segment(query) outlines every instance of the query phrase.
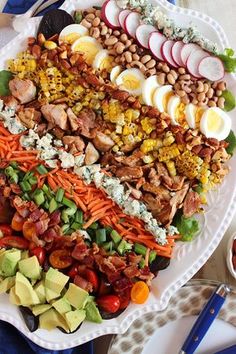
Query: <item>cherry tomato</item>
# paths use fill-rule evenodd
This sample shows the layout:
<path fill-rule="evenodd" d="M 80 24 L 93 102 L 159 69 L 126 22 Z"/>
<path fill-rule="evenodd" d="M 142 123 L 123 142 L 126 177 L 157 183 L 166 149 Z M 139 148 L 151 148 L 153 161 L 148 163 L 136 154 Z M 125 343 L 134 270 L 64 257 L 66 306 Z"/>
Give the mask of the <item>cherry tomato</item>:
<path fill-rule="evenodd" d="M 33 222 L 27 221 L 26 221 L 23 226 L 23 234 L 25 238 L 31 241 L 33 236 L 37 236 L 35 225 Z"/>
<path fill-rule="evenodd" d="M 98 289 L 99 284 L 99 280 L 97 275 L 94 270 L 89 269 L 87 269 L 84 271 L 84 275 L 86 279 L 87 280 L 91 283 L 93 287 L 93 291 L 96 292 Z"/>
<path fill-rule="evenodd" d="M 24 238 L 19 236 L 7 236 L 0 239 L 0 248 L 8 247 L 12 247 L 20 249 L 28 249 L 29 245 L 29 241 Z"/>
<path fill-rule="evenodd" d="M 102 278 L 101 277 L 98 291 L 98 295 L 101 296 L 109 294 L 111 291 L 111 284 L 108 282 L 104 280 L 106 279 Z"/>
<path fill-rule="evenodd" d="M 78 265 L 76 264 L 72 266 L 68 273 L 67 273 L 70 278 L 74 279 L 77 274 L 78 276 Z"/>
<path fill-rule="evenodd" d="M 44 262 L 46 257 L 46 252 L 44 248 L 39 246 L 40 247 L 36 247 L 32 249 L 31 249 L 30 253 L 32 254 L 30 255 L 35 255 L 38 259 L 40 265 L 43 265 Z"/>
<path fill-rule="evenodd" d="M 37 247 L 37 244 L 35 242 L 31 241 L 29 243 L 29 250 L 31 250 Z"/>
<path fill-rule="evenodd" d="M 53 268 L 62 269 L 68 268 L 72 264 L 73 260 L 71 256 L 71 252 L 67 250 L 62 249 L 60 250 L 56 250 L 51 253 L 49 257 L 49 261 Z"/>
<path fill-rule="evenodd" d="M 105 295 L 96 299 L 97 304 L 100 309 L 108 313 L 114 313 L 118 311 L 120 307 L 120 300 L 118 296 L 114 295 Z"/>
<path fill-rule="evenodd" d="M 117 294 L 120 300 L 120 310 L 125 309 L 127 308 L 130 302 L 130 289 L 125 289 L 125 290 Z"/>
<path fill-rule="evenodd" d="M 139 304 L 143 304 L 147 299 L 149 295 L 149 289 L 146 283 L 142 281 L 137 281 L 133 286 L 131 290 L 131 300 L 135 303 Z"/>
<path fill-rule="evenodd" d="M 12 219 L 11 226 L 13 230 L 17 231 L 21 231 L 23 230 L 23 226 L 25 222 L 25 219 L 17 212 L 16 212 L 13 217 Z"/>
<path fill-rule="evenodd" d="M 7 236 L 12 235 L 12 229 L 10 225 L 6 224 L 0 224 L 0 231 L 2 232 L 3 236 Z"/>

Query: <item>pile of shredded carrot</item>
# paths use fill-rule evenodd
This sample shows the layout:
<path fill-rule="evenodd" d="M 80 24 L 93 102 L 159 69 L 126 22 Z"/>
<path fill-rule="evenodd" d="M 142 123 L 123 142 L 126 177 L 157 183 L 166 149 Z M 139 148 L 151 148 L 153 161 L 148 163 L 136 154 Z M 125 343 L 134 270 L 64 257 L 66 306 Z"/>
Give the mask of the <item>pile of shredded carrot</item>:
<path fill-rule="evenodd" d="M 153 235 L 146 230 L 143 221 L 133 217 L 124 214 L 117 204 L 107 197 L 104 191 L 96 188 L 93 184 L 87 185 L 75 174 L 72 172 L 57 168 L 44 175 L 38 176 L 38 187 L 40 188 L 46 181 L 54 192 L 60 187 L 66 190 L 65 196 L 74 201 L 79 208 L 84 212 L 86 222 L 83 226 L 84 229 L 88 228 L 92 223 L 98 221 L 105 226 L 110 226 L 118 232 L 124 239 L 143 244 L 149 249 L 155 250 L 159 256 L 171 257 L 173 248 L 175 241 L 179 236 L 167 236 L 167 244 L 163 246 L 157 244 Z M 34 169 L 40 163 L 44 163 L 38 157 L 38 152 L 34 150 L 25 150 L 20 144 L 20 136 L 25 133 L 14 135 L 9 133 L 0 123 L 0 168 L 5 168 L 10 162 L 15 161 L 19 164 L 19 168 L 25 172 Z"/>

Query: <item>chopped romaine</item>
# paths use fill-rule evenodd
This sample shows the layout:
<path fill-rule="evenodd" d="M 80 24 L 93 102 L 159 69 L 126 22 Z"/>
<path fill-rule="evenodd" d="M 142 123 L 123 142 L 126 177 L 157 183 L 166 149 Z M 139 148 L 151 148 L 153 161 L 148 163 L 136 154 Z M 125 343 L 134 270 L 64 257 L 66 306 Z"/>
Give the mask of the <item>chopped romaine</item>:
<path fill-rule="evenodd" d="M 182 214 L 179 211 L 175 216 L 173 224 L 177 227 L 177 228 L 182 237 L 181 240 L 184 241 L 191 241 L 196 234 L 199 230 L 199 225 L 197 220 L 193 217 L 186 217 Z"/>
<path fill-rule="evenodd" d="M 218 54 L 218 56 L 222 61 L 224 65 L 226 71 L 229 72 L 235 72 L 236 70 L 236 58 L 233 57 L 234 54 L 234 50 L 230 48 L 226 48 L 223 54 Z"/>
<path fill-rule="evenodd" d="M 3 71 L 0 71 L 0 96 L 6 96 L 10 94 L 9 87 L 9 82 L 11 79 L 13 75 L 10 71 L 5 70 L 1 70 Z"/>
<path fill-rule="evenodd" d="M 222 97 L 225 98 L 224 109 L 226 112 L 230 111 L 234 109 L 236 105 L 236 99 L 234 95 L 231 91 L 227 90 L 225 90 L 224 92 L 223 90 Z"/>
<path fill-rule="evenodd" d="M 229 135 L 228 136 L 225 140 L 229 143 L 228 147 L 226 149 L 227 153 L 231 155 L 233 155 L 234 150 L 236 147 L 236 137 L 233 131 L 231 130 Z"/>

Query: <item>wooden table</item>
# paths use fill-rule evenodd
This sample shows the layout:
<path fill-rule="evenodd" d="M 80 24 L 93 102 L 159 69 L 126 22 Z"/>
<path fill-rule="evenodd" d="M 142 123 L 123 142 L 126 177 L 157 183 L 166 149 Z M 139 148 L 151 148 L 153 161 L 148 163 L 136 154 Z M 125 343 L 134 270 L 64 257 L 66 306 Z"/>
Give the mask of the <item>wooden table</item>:
<path fill-rule="evenodd" d="M 216 19 L 223 27 L 229 40 L 230 46 L 236 50 L 236 23 L 235 19 L 236 7 L 236 0 L 177 0 L 177 4 L 182 7 L 191 8 L 203 12 Z M 220 244 L 211 257 L 195 276 L 195 278 L 202 278 L 216 280 L 236 285 L 236 281 L 230 274 L 226 265 L 226 248 L 229 237 L 236 231 L 236 215 L 235 215 L 231 224 Z M 106 354 L 111 340 L 112 336 L 108 335 L 95 339 L 95 354 Z"/>

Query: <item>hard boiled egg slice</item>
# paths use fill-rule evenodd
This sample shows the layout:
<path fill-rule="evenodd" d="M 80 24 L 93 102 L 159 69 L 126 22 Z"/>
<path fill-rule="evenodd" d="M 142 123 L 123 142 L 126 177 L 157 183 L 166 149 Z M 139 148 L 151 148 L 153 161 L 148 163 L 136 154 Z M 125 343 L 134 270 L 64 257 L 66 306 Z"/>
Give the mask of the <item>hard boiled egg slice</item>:
<path fill-rule="evenodd" d="M 94 62 L 93 60 L 93 65 L 92 65 L 94 69 L 101 70 L 105 70 L 110 71 L 110 70 L 112 67 L 113 57 L 109 55 L 107 50 L 103 49 L 104 50 L 99 51 L 95 57 Z"/>
<path fill-rule="evenodd" d="M 140 70 L 135 68 L 131 68 L 133 69 L 127 69 L 120 74 L 117 78 L 116 80 L 116 84 L 122 89 L 129 92 L 129 93 L 133 95 L 138 96 L 142 93 L 142 86 L 145 79 L 144 76 Z"/>
<path fill-rule="evenodd" d="M 118 66 L 113 67 L 110 73 L 110 80 L 112 83 L 116 83 L 116 80 L 119 75 L 120 74 L 122 70 L 121 66 L 117 65 Z"/>
<path fill-rule="evenodd" d="M 93 62 L 98 52 L 102 50 L 102 46 L 101 45 L 95 38 L 88 36 L 83 36 L 75 41 L 72 45 L 71 48 L 73 52 L 79 52 L 84 55 L 84 58 L 86 62 L 88 65 L 92 65 Z"/>
<path fill-rule="evenodd" d="M 153 105 L 153 95 L 156 88 L 160 87 L 160 86 L 157 80 L 157 75 L 152 75 L 154 76 L 151 76 L 144 81 L 142 89 L 142 95 L 143 101 L 146 105 L 151 106 Z"/>
<path fill-rule="evenodd" d="M 191 103 L 186 106 L 185 115 L 186 113 L 186 120 L 190 128 L 195 129 L 195 128 L 199 128 L 200 122 L 201 119 L 203 114 L 206 110 L 206 108 L 204 107 L 199 107 Z"/>
<path fill-rule="evenodd" d="M 173 94 L 173 90 L 171 85 L 165 85 L 163 86 L 155 89 L 153 96 L 153 105 L 161 112 L 166 112 L 167 114 L 167 110 L 168 102 L 170 98 Z"/>
<path fill-rule="evenodd" d="M 171 119 L 172 124 L 175 125 L 184 125 L 185 121 L 185 106 L 181 101 L 179 97 L 174 95 L 170 97 L 167 106 L 167 112 L 169 115 Z"/>
<path fill-rule="evenodd" d="M 61 44 L 62 42 L 70 44 L 74 43 L 77 39 L 83 36 L 87 36 L 89 33 L 88 29 L 85 27 L 79 24 L 73 24 L 66 26 L 61 32 L 59 36 L 59 43 Z"/>
<path fill-rule="evenodd" d="M 224 111 L 217 107 L 213 107 L 206 110 L 203 115 L 200 122 L 200 129 L 203 134 L 208 138 L 215 138 L 219 140 L 219 141 L 222 140 L 226 139 L 230 132 L 231 128 L 231 120 L 230 118 Z"/>

